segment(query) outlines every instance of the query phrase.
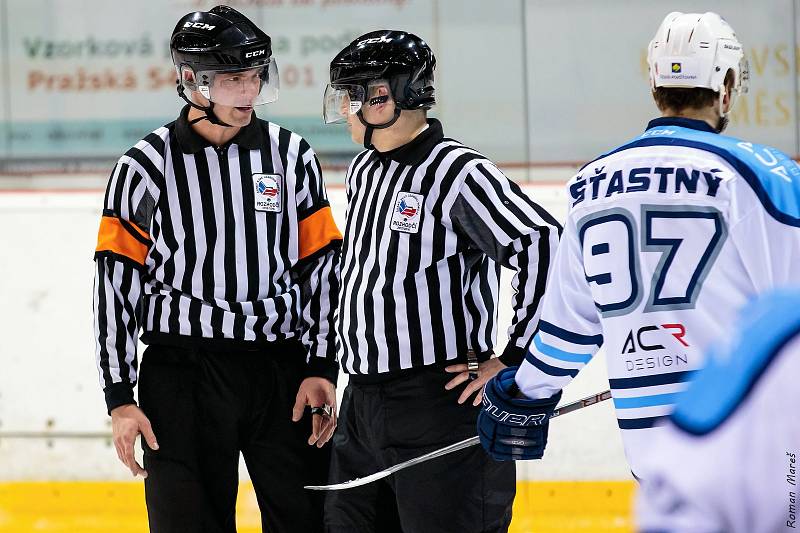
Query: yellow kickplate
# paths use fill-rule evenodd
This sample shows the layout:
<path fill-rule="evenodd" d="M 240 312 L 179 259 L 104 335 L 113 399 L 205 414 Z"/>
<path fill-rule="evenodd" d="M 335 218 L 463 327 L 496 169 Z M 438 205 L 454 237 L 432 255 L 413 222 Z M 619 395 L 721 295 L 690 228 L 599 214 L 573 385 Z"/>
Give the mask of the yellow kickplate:
<path fill-rule="evenodd" d="M 29 533 L 33 532 L 60 533 L 144 533 L 148 529 L 144 503 L 143 484 L 139 482 L 16 482 L 0 483 L 0 530 L 4 533 Z M 531 482 L 519 481 L 511 533 L 552 533 L 574 532 L 611 533 L 632 532 L 631 505 L 634 489 L 633 482 Z M 256 533 L 261 531 L 257 502 L 250 483 L 241 483 L 237 506 L 238 533 Z"/>
<path fill-rule="evenodd" d="M 510 533 L 556 533 L 579 532 L 604 533 L 629 533 L 634 531 L 632 513 L 635 485 L 634 481 L 518 481 Z"/>

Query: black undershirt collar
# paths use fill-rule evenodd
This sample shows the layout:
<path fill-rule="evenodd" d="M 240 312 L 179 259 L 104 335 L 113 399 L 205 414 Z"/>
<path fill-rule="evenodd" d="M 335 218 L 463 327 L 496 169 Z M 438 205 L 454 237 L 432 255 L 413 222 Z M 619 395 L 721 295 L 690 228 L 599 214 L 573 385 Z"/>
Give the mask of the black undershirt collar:
<path fill-rule="evenodd" d="M 374 151 L 374 156 L 384 163 L 391 161 L 395 161 L 403 165 L 415 165 L 420 163 L 430 154 L 433 149 L 443 138 L 443 131 L 441 123 L 437 119 L 427 118 L 428 127 L 408 143 L 392 150 L 385 152 Z"/>

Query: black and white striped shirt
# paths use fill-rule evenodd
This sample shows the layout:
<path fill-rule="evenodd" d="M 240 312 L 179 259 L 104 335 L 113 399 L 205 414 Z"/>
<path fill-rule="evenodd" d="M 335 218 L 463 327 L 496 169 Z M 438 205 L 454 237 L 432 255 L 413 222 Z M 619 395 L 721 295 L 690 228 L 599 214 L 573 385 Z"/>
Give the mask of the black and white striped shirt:
<path fill-rule="evenodd" d="M 152 132 L 120 158 L 109 180 L 97 245 L 94 302 L 97 363 L 109 410 L 133 400 L 133 388 L 137 379 L 137 335 L 141 327 L 143 342 L 242 348 L 298 336 L 308 348 L 309 374 L 335 378 L 338 371 L 335 355 L 333 320 L 338 294 L 338 262 L 341 237 L 332 218 L 318 162 L 312 148 L 301 137 L 278 126 L 255 118 L 224 146 L 216 148 L 190 128 L 185 107 L 178 120 Z"/>
<path fill-rule="evenodd" d="M 342 251 L 341 290 L 337 323 L 337 348 L 344 371 L 352 375 L 375 376 L 453 360 L 464 360 L 468 349 L 473 349 L 484 359 L 493 351 L 495 345 L 500 264 L 515 270 L 514 320 L 509 331 L 510 341 L 500 359 L 507 365 L 519 364 L 536 328 L 552 255 L 557 245 L 561 227 L 550 214 L 532 201 L 486 157 L 454 140 L 443 137 L 441 123 L 429 119 L 429 127 L 408 144 L 384 155 L 370 149 L 361 153 L 351 162 L 346 179 L 348 210 Z"/>

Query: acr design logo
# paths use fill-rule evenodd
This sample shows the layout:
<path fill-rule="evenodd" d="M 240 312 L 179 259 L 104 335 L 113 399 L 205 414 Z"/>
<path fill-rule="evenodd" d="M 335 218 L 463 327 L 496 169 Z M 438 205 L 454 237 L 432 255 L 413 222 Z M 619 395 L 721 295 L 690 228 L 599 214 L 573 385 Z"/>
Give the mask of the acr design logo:
<path fill-rule="evenodd" d="M 663 350 L 666 346 L 648 339 L 647 333 L 662 330 L 669 332 L 679 343 L 685 347 L 690 346 L 684 339 L 686 333 L 686 329 L 684 325 L 680 323 L 673 323 L 675 324 L 647 325 L 641 327 L 636 330 L 630 330 L 622 349 L 622 353 L 627 354 L 634 353 L 640 350 L 644 351 Z"/>
<path fill-rule="evenodd" d="M 672 63 L 671 64 L 671 69 L 673 73 L 681 73 L 682 69 L 682 67 L 681 63 L 678 63 L 674 62 Z"/>

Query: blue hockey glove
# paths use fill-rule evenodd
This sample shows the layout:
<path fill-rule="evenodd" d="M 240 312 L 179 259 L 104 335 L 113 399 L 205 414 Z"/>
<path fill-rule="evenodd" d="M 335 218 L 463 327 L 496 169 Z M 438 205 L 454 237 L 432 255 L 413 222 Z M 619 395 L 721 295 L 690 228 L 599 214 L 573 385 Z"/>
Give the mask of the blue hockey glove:
<path fill-rule="evenodd" d="M 549 398 L 536 400 L 524 398 L 515 398 L 519 390 L 515 382 L 515 373 L 519 367 L 509 367 L 501 371 L 485 385 L 483 393 L 482 409 L 478 417 L 478 432 L 481 444 L 490 456 L 497 460 L 540 459 L 543 455 L 547 440 L 549 425 L 548 421 L 561 397 L 561 391 Z"/>

